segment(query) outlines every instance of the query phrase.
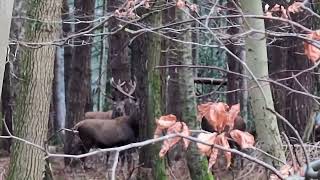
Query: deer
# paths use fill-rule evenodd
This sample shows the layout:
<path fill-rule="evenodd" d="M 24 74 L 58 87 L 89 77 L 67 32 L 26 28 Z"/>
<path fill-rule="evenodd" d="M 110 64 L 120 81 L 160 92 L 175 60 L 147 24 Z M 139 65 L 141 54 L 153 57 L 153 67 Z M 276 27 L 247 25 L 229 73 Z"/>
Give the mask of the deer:
<path fill-rule="evenodd" d="M 81 140 L 82 144 L 81 152 L 86 153 L 93 148 L 108 148 L 121 146 L 136 142 L 139 132 L 138 133 L 139 125 L 138 127 L 139 117 L 139 108 L 138 103 L 132 95 L 134 92 L 136 87 L 136 83 L 131 81 L 128 84 L 129 88 L 125 90 L 123 88 L 124 83 L 119 82 L 115 83 L 113 78 L 109 81 L 115 89 L 119 92 L 123 94 L 125 98 L 119 99 L 116 100 L 113 106 L 113 109 L 106 112 L 85 112 L 85 118 L 78 123 L 73 127 L 73 130 L 76 130 L 78 135 Z"/>
<path fill-rule="evenodd" d="M 91 112 L 93 111 L 87 112 L 85 114 L 85 119 L 103 119 L 110 120 L 120 116 L 123 115 L 124 110 L 123 109 L 123 105 L 124 101 L 122 100 L 119 101 L 117 98 L 116 101 L 114 97 L 112 97 L 108 99 L 111 99 L 113 102 L 113 110 L 109 110 L 105 112 Z M 128 93 L 123 89 L 123 86 L 127 83 L 125 82 L 121 82 L 119 79 L 118 83 L 115 83 L 113 78 L 111 78 L 110 81 L 110 83 L 112 86 L 113 87 L 124 95 L 128 98 L 135 99 L 132 95 L 134 92 L 136 88 L 136 77 L 135 79 L 134 77 L 135 81 L 130 81 L 129 83 L 130 89 Z"/>

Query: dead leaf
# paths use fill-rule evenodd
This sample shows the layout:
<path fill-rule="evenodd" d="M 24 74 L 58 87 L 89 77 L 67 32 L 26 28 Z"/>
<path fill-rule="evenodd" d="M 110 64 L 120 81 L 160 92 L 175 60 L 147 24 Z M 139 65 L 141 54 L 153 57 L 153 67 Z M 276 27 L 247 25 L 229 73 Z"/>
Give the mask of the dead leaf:
<path fill-rule="evenodd" d="M 229 126 L 229 131 L 233 129 L 234 127 L 235 121 L 240 111 L 240 104 L 234 104 L 236 105 L 232 105 L 228 113 L 228 119 L 226 123 L 227 126 Z"/>
<path fill-rule="evenodd" d="M 218 149 L 214 148 L 211 150 L 211 153 L 209 157 L 210 157 L 209 160 L 208 167 L 208 171 L 212 168 L 215 163 L 216 163 L 218 155 Z"/>
<path fill-rule="evenodd" d="M 201 118 L 199 120 L 201 121 L 202 116 L 203 118 L 208 112 L 209 114 L 209 111 L 211 107 L 211 105 L 214 103 L 210 102 L 209 102 L 202 104 L 198 105 L 198 114 Z"/>
<path fill-rule="evenodd" d="M 183 122 L 182 123 L 182 130 L 181 134 L 185 136 L 190 136 L 191 134 L 187 125 Z M 184 146 L 185 149 L 187 149 L 190 143 L 190 140 L 189 140 L 185 138 L 183 138 Z"/>
<path fill-rule="evenodd" d="M 191 4 L 190 6 L 190 10 L 193 12 L 198 12 L 198 6 L 195 4 Z"/>
<path fill-rule="evenodd" d="M 220 133 L 221 132 L 225 130 L 226 125 L 229 126 L 229 131 L 233 129 L 235 121 L 240 111 L 240 105 L 238 104 L 232 106 L 229 111 L 229 106 L 226 104 L 222 102 L 214 103 L 210 102 L 208 103 L 202 104 L 198 106 L 198 114 L 200 118 L 205 117 L 208 122 L 213 128 L 216 131 Z"/>
<path fill-rule="evenodd" d="M 298 13 L 303 11 L 303 3 L 301 2 L 294 2 L 293 4 L 288 7 L 288 12 L 294 13 Z"/>
<path fill-rule="evenodd" d="M 186 5 L 184 0 L 177 0 L 176 6 L 181 9 L 185 7 L 185 5 Z"/>
<path fill-rule="evenodd" d="M 179 133 L 181 133 L 186 136 L 189 136 L 190 134 L 190 132 L 187 126 L 184 122 L 176 122 L 176 123 L 167 129 L 167 135 Z M 171 138 L 164 140 L 163 144 L 159 153 L 159 156 L 162 157 L 174 146 L 182 139 L 181 137 L 177 136 L 178 137 Z M 190 142 L 187 139 L 183 138 L 184 146 L 186 148 L 187 148 Z"/>
<path fill-rule="evenodd" d="M 197 138 L 198 138 L 198 140 L 205 142 L 209 144 L 214 144 L 216 136 L 217 136 L 217 133 L 200 133 Z M 206 145 L 201 143 L 197 143 L 197 146 L 200 153 L 207 156 L 210 156 L 211 152 L 211 146 Z"/>
<path fill-rule="evenodd" d="M 166 129 L 172 126 L 176 123 L 177 119 L 175 115 L 171 114 L 163 116 L 162 116 L 158 119 L 156 119 L 157 127 L 159 127 L 161 129 Z"/>
<path fill-rule="evenodd" d="M 310 60 L 314 63 L 315 63 L 319 60 L 320 56 L 320 49 L 308 42 L 304 42 L 304 49 L 305 53 Z M 320 39 L 320 35 L 319 31 L 320 33 L 319 29 L 318 31 L 315 31 L 307 35 L 307 37 L 313 40 L 319 41 Z"/>
<path fill-rule="evenodd" d="M 230 135 L 237 143 L 238 144 L 240 145 L 242 149 L 248 148 L 252 148 L 255 146 L 253 146 L 255 142 L 254 137 L 254 136 L 247 132 L 245 132 L 238 130 L 232 130 L 230 133 Z"/>
<path fill-rule="evenodd" d="M 230 149 L 230 145 L 229 144 L 226 136 L 225 133 L 222 133 L 218 135 L 215 140 L 215 144 L 222 146 L 225 148 Z M 225 151 L 224 153 L 227 163 L 227 168 L 229 168 L 231 163 L 231 152 Z"/>

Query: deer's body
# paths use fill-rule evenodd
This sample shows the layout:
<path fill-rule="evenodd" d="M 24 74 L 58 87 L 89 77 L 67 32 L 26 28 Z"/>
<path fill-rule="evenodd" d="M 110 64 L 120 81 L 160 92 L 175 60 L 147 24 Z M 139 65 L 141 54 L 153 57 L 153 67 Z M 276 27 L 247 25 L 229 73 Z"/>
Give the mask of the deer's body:
<path fill-rule="evenodd" d="M 129 92 L 125 92 L 121 87 L 125 84 L 120 82 L 117 85 L 112 78 L 111 83 L 119 92 L 124 94 L 126 98 L 122 99 L 116 98 L 114 105 L 112 110 L 105 112 L 89 112 L 85 113 L 85 119 L 76 124 L 73 129 L 77 130 L 80 138 L 84 147 L 81 151 L 85 153 L 89 151 L 92 148 L 108 148 L 120 146 L 135 142 L 138 135 L 139 109 L 138 102 L 133 99 L 132 95 L 136 86 L 136 84 L 132 82 L 129 83 L 130 88 Z"/>
<path fill-rule="evenodd" d="M 136 136 L 134 127 L 129 116 L 122 116 L 111 120 L 101 119 L 86 119 L 81 121 L 73 128 L 79 132 L 79 136 L 83 144 L 88 152 L 91 148 L 108 148 L 120 146 L 135 142 Z"/>
<path fill-rule="evenodd" d="M 106 112 L 86 112 L 85 115 L 85 119 L 111 119 L 113 118 L 112 113 L 113 115 L 113 111 L 111 110 L 110 110 Z"/>

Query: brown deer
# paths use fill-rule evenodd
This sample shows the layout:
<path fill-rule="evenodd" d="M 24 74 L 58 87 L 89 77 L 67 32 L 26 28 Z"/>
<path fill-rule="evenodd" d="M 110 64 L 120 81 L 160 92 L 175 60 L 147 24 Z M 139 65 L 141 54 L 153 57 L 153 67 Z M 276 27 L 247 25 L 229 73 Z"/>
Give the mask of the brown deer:
<path fill-rule="evenodd" d="M 85 114 L 85 118 L 83 119 L 109 119 L 107 120 L 113 119 L 120 116 L 124 115 L 124 111 L 123 106 L 124 108 L 124 103 L 123 98 L 114 98 L 112 97 L 108 99 L 111 99 L 113 102 L 113 110 L 109 110 L 106 112 L 86 112 Z M 135 99 L 132 95 L 134 92 L 136 88 L 136 81 L 130 81 L 128 84 L 130 90 L 127 93 L 123 88 L 123 86 L 127 83 L 125 82 L 121 82 L 120 79 L 118 83 L 115 83 L 113 78 L 111 78 L 110 83 L 116 90 L 124 95 L 125 95 L 126 98 Z M 135 80 L 137 79 L 135 78 L 134 78 Z"/>
<path fill-rule="evenodd" d="M 73 129 L 78 131 L 78 134 L 83 144 L 83 149 L 81 149 L 82 153 L 86 153 L 92 148 L 107 148 L 120 146 L 135 142 L 138 135 L 139 109 L 136 99 L 132 95 L 136 87 L 136 83 L 131 81 L 129 83 L 130 90 L 127 92 L 121 87 L 125 84 L 120 82 L 117 85 L 112 78 L 111 83 L 114 88 L 118 91 L 122 93 L 126 98 L 122 100 L 118 99 L 114 104 L 113 110 L 105 112 L 87 112 L 85 115 L 85 119 L 76 124 Z"/>

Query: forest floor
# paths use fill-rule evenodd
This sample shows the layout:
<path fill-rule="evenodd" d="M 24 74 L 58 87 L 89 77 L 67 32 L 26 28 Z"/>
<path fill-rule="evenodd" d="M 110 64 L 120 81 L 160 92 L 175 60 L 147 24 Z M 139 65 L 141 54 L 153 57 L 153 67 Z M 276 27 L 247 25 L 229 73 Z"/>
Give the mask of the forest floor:
<path fill-rule="evenodd" d="M 50 161 L 53 177 L 54 180 L 102 180 L 111 179 L 113 161 L 113 157 L 115 157 L 111 155 L 108 159 L 105 154 L 99 154 L 94 156 L 86 158 L 85 165 L 79 160 L 73 161 L 74 167 L 69 166 L 65 166 L 64 159 L 60 158 L 51 159 Z M 122 180 L 136 179 L 137 170 L 139 167 L 137 160 L 137 154 L 136 152 L 132 154 L 132 161 L 124 160 L 126 161 L 119 161 L 116 172 L 117 179 Z M 10 159 L 8 153 L 4 154 L 2 153 L 0 156 L 0 180 L 5 180 L 5 175 L 6 177 L 8 171 Z"/>

